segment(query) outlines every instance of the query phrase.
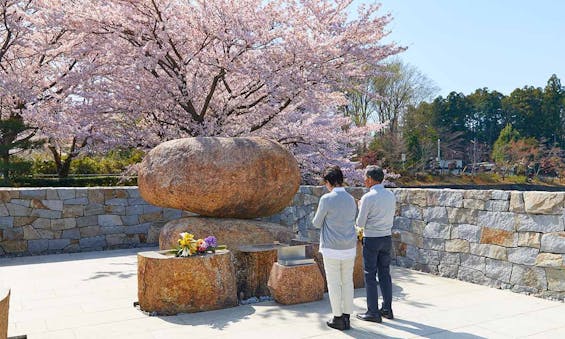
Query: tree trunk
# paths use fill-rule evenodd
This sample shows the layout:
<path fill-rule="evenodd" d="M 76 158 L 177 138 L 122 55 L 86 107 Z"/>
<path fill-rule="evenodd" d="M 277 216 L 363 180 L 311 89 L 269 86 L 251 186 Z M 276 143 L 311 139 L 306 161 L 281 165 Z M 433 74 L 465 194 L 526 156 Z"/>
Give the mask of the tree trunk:
<path fill-rule="evenodd" d="M 2 161 L 2 167 L 3 181 L 3 185 L 8 186 L 10 185 L 10 181 L 9 174 L 10 173 L 9 168 L 9 154 L 2 152 L 5 153 L 1 155 Z"/>

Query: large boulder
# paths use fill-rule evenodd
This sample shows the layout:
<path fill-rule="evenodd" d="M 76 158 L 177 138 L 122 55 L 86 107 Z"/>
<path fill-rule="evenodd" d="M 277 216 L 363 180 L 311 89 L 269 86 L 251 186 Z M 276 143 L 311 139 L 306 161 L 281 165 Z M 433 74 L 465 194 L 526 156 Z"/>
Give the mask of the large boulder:
<path fill-rule="evenodd" d="M 160 144 L 147 154 L 142 162 L 139 170 L 138 183 L 141 195 L 147 202 L 159 206 L 186 210 L 203 216 L 245 218 L 253 218 L 273 215 L 289 205 L 298 189 L 300 182 L 300 175 L 297 162 L 293 155 L 276 142 L 259 138 L 239 138 L 199 137 L 173 140 Z"/>
<path fill-rule="evenodd" d="M 278 224 L 255 220 L 231 219 L 208 218 L 198 217 L 187 217 L 182 219 L 173 220 L 165 224 L 161 230 L 159 240 L 159 248 L 165 250 L 176 248 L 178 245 L 179 234 L 183 232 L 188 232 L 194 234 L 196 238 L 203 238 L 212 235 L 216 237 L 220 245 L 226 245 L 228 249 L 237 251 L 240 246 L 272 243 L 277 241 L 281 243 L 289 243 L 294 236 L 292 230 Z"/>

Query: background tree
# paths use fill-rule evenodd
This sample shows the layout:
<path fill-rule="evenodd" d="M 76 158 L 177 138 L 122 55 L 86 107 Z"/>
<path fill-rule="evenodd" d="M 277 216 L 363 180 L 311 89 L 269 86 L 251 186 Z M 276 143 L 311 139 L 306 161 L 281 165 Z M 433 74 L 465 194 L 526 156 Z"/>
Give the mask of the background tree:
<path fill-rule="evenodd" d="M 375 135 L 363 162 L 369 164 L 378 160 L 380 165 L 389 166 L 396 170 L 401 170 L 401 154 L 405 152 L 402 130 L 402 124 L 407 111 L 424 100 L 429 99 L 437 90 L 433 82 L 413 66 L 395 60 L 379 68 L 383 73 L 368 78 L 359 89 L 348 93 L 348 104 L 344 108 L 346 115 L 352 118 L 354 122 L 359 124 L 376 123 L 383 127 Z"/>
<path fill-rule="evenodd" d="M 26 1 L 0 1 L 0 97 L 2 113 L 0 119 L 6 119 L 4 126 L 17 126 L 16 130 L 24 131 L 29 127 L 33 127 L 24 139 L 38 138 L 45 140 L 52 151 L 60 176 L 66 176 L 68 172 L 68 162 L 78 154 L 79 148 L 70 140 L 80 140 L 78 144 L 84 144 L 84 140 L 91 136 L 83 131 L 95 131 L 91 126 L 96 125 L 96 131 L 113 128 L 113 124 L 106 124 L 107 119 L 98 114 L 95 106 L 85 104 L 88 96 L 95 92 L 84 90 L 87 83 L 100 84 L 98 80 L 96 55 L 91 53 L 92 41 L 87 34 L 77 31 L 69 22 L 62 1 L 30 0 Z M 11 143 L 10 139 L 17 140 L 12 137 L 5 136 L 4 148 Z M 68 146 L 72 147 L 71 151 L 65 154 L 64 149 Z M 3 154 L 8 157 L 11 153 L 7 151 Z"/>

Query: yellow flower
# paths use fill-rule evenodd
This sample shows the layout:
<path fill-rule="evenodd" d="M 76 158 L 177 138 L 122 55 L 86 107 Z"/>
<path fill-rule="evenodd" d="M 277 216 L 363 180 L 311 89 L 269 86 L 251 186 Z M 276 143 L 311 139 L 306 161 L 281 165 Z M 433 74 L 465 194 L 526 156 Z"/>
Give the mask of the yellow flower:
<path fill-rule="evenodd" d="M 180 234 L 180 238 L 181 237 L 178 241 L 179 245 L 183 247 L 189 246 L 192 241 L 194 241 L 194 235 L 190 233 L 186 232 L 184 232 Z"/>
<path fill-rule="evenodd" d="M 358 240 L 361 241 L 362 241 L 364 234 L 364 229 L 360 227 L 356 227 L 357 237 Z"/>

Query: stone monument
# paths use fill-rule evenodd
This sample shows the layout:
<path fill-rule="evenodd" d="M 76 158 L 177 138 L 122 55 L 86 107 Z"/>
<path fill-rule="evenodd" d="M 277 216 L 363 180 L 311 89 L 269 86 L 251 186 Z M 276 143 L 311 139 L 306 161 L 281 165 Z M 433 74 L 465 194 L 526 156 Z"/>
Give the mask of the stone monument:
<path fill-rule="evenodd" d="M 258 258 L 259 250 L 248 251 L 250 255 L 239 255 L 241 246 L 257 245 L 276 242 L 289 242 L 295 236 L 292 231 L 277 224 L 248 219 L 269 216 L 280 211 L 290 204 L 299 187 L 300 177 L 298 165 L 293 155 L 276 142 L 259 138 L 239 138 L 200 137 L 173 140 L 160 144 L 147 154 L 140 166 L 138 181 L 140 194 L 147 202 L 161 207 L 181 209 L 199 215 L 171 221 L 164 225 L 160 235 L 160 249 L 167 250 L 176 247 L 180 232 L 190 232 L 200 239 L 213 234 L 220 243 L 228 245 L 228 250 L 220 254 L 230 256 L 232 263 L 228 266 L 225 260 L 200 259 L 196 257 L 180 258 L 165 255 L 166 251 L 139 253 L 138 258 L 138 294 L 140 308 L 145 311 L 166 314 L 202 311 L 237 305 L 237 286 L 246 286 L 245 291 L 265 291 L 257 286 L 265 283 L 252 283 L 240 281 L 255 276 L 263 280 L 267 279 L 264 268 L 241 268 L 242 263 L 258 263 L 268 266 L 269 271 L 276 258 L 272 254 L 273 248 L 265 249 L 265 258 Z M 192 276 L 185 271 L 198 271 L 203 264 L 207 271 L 215 271 L 222 284 L 207 284 L 207 289 L 202 288 L 203 281 Z M 215 294 L 220 297 L 211 303 L 203 305 L 202 298 Z M 246 276 L 236 275 L 234 267 L 238 267 L 238 272 L 258 272 Z M 165 278 L 164 274 L 175 274 L 174 278 Z M 160 274 L 148 273 L 166 270 Z M 209 256 L 221 255 L 217 253 Z"/>

